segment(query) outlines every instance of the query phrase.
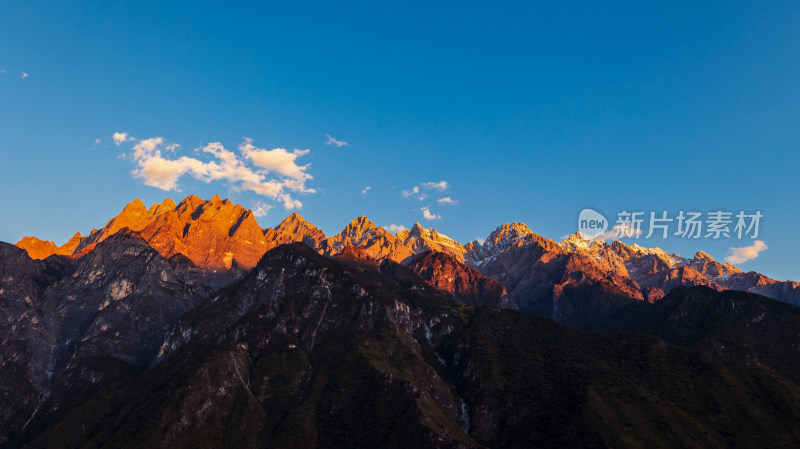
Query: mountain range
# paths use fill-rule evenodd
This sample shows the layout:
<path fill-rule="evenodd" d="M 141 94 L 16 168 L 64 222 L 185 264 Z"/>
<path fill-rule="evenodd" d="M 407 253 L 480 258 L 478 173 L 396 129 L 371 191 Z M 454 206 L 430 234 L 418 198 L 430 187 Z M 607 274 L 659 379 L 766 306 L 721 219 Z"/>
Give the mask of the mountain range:
<path fill-rule="evenodd" d="M 706 286 L 719 291 L 730 289 L 751 292 L 796 305 L 800 305 L 800 282 L 778 281 L 755 272 L 744 272 L 732 265 L 718 262 L 706 253 L 697 252 L 691 259 L 668 253 L 658 248 L 647 248 L 615 240 L 611 243 L 585 238 L 576 232 L 560 243 L 535 233 L 524 223 L 502 224 L 482 242 L 472 241 L 464 245 L 433 229 L 425 229 L 418 222 L 410 229 L 393 234 L 363 216 L 353 219 L 341 232 L 330 237 L 295 212 L 273 228 L 262 229 L 251 211 L 218 196 L 205 201 L 196 196 L 189 196 L 176 205 L 170 198 L 148 208 L 138 199 L 130 203 L 101 229 L 93 229 L 87 237 L 77 233 L 62 246 L 32 237 L 24 237 L 15 245 L 26 250 L 31 258 L 44 259 L 54 254 L 75 258 L 88 253 L 99 243 L 123 229 L 137 233 L 166 259 L 181 253 L 198 267 L 241 275 L 254 267 L 263 254 L 280 244 L 302 242 L 324 256 L 333 257 L 346 252 L 349 247 L 360 249 L 364 255 L 376 260 L 390 260 L 414 267 L 419 274 L 424 268 L 420 263 L 410 263 L 427 251 L 452 258 L 460 271 L 490 278 L 506 288 L 510 303 L 524 311 L 551 318 L 563 323 L 580 326 L 584 319 L 581 311 L 573 310 L 575 301 L 588 300 L 599 308 L 619 297 L 655 302 L 676 286 Z"/>
<path fill-rule="evenodd" d="M 252 211 L 217 196 L 207 201 L 191 195 L 177 204 L 169 199 L 148 208 L 137 199 L 101 228 L 73 236 L 64 246 L 26 236 L 15 245 L 0 242 L 0 442 L 3 447 L 208 447 L 790 447 L 800 445 L 800 310 L 800 283 L 784 282 L 718 262 L 700 251 L 690 259 L 656 249 L 582 239 L 576 233 L 560 243 L 540 236 L 521 223 L 502 224 L 483 241 L 463 244 L 419 224 L 394 235 L 361 216 L 330 238 L 295 212 L 273 228 L 261 229 Z"/>

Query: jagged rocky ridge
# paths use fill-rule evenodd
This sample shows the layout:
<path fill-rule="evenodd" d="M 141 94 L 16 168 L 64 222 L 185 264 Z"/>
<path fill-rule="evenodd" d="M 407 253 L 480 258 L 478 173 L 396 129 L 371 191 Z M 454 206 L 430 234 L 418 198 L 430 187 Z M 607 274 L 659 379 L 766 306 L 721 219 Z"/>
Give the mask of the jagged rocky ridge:
<path fill-rule="evenodd" d="M 53 367 L 70 382 L 51 382 L 51 392 L 27 403 L 21 394 L 4 394 L 4 409 L 16 412 L 2 427 L 6 447 L 177 447 L 662 447 L 791 446 L 800 444 L 798 388 L 787 369 L 751 363 L 751 355 L 733 351 L 722 363 L 699 350 L 684 349 L 648 336 L 585 334 L 519 311 L 463 305 L 425 282 L 412 269 L 389 259 L 378 260 L 353 247 L 334 258 L 325 258 L 305 244 L 282 245 L 270 250 L 246 276 L 220 289 L 205 291 L 216 279 L 197 277 L 197 271 L 220 276 L 179 256 L 166 260 L 133 232 L 122 231 L 98 244 L 92 253 L 72 262 L 58 256 L 37 262 L 9 244 L 2 246 L 4 276 L 13 276 L 15 289 L 0 298 L 3 310 L 25 309 L 26 297 L 41 308 L 40 335 L 76 334 L 71 324 L 84 330 L 81 338 L 55 338 L 55 354 L 63 354 L 62 341 L 74 341 Z M 705 335 L 720 328 L 735 341 L 741 333 L 735 331 L 760 316 L 769 324 L 781 315 L 796 320 L 796 308 L 742 292 L 736 299 L 742 318 L 704 324 Z M 700 317 L 720 300 L 701 290 L 690 303 Z M 657 304 L 629 301 L 651 308 L 630 310 L 655 322 L 663 315 Z M 15 393 L 17 388 L 4 365 L 0 373 L 4 393 Z M 138 339 L 147 342 L 150 332 L 161 332 L 139 352 L 127 344 Z M 12 322 L 27 328 L 32 320 L 0 322 L 3 337 Z M 67 321 L 56 304 L 78 310 Z M 785 345 L 796 347 L 796 333 L 787 331 Z M 182 306 L 189 309 L 176 319 L 171 311 Z M 131 321 L 115 319 L 128 307 Z M 173 321 L 164 327 L 148 317 Z M 36 363 L 17 364 L 36 372 Z"/>
<path fill-rule="evenodd" d="M 577 327 L 589 327 L 599 318 L 615 311 L 621 303 L 619 298 L 629 298 L 651 302 L 657 301 L 676 287 L 706 286 L 719 291 L 728 289 L 752 292 L 800 306 L 800 283 L 792 281 L 777 281 L 755 272 L 743 272 L 732 265 L 719 263 L 706 253 L 699 252 L 689 259 L 654 248 L 645 248 L 636 244 L 628 245 L 619 241 L 609 243 L 585 239 L 576 233 L 559 243 L 534 233 L 524 224 L 514 223 L 501 226 L 482 243 L 472 242 L 467 245 L 466 262 L 485 275 L 502 283 L 507 289 L 512 299 L 521 309 Z"/>
<path fill-rule="evenodd" d="M 91 251 L 94 246 L 124 228 L 138 234 L 165 257 L 183 254 L 199 267 L 234 272 L 239 276 L 252 267 L 266 251 L 284 243 L 303 242 L 321 254 L 334 258 L 352 246 L 364 250 L 366 255 L 377 260 L 390 260 L 407 264 L 426 251 L 447 254 L 458 262 L 502 284 L 507 290 L 510 305 L 575 326 L 614 310 L 621 297 L 655 302 L 677 286 L 707 286 L 717 290 L 731 289 L 752 292 L 794 304 L 800 304 L 800 282 L 777 281 L 755 272 L 744 272 L 729 264 L 722 264 L 700 251 L 691 260 L 654 248 L 645 248 L 616 241 L 608 243 L 585 239 L 576 234 L 559 243 L 536 234 L 522 222 L 501 225 L 481 243 L 476 241 L 463 245 L 433 229 L 425 229 L 417 222 L 411 229 L 392 234 L 363 216 L 355 219 L 339 233 L 330 237 L 294 212 L 274 228 L 261 229 L 251 211 L 216 196 L 207 202 L 191 195 L 176 205 L 170 198 L 147 209 L 139 199 L 132 202 L 102 228 L 83 237 L 78 233 L 62 246 L 27 236 L 16 244 L 37 260 L 52 255 L 78 257 Z"/>

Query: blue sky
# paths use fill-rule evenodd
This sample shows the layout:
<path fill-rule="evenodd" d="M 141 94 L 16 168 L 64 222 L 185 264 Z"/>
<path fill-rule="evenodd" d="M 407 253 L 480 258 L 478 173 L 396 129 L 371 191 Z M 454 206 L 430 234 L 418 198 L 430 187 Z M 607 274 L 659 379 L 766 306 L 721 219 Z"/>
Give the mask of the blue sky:
<path fill-rule="evenodd" d="M 251 171 L 261 170 L 237 148 L 249 137 L 266 158 L 275 147 L 288 149 L 288 173 L 300 166 L 306 192 L 282 190 L 303 205 L 299 213 L 332 235 L 355 216 L 365 214 L 379 225 L 411 225 L 418 220 L 463 242 L 485 236 L 504 221 L 524 221 L 539 234 L 556 239 L 575 231 L 578 212 L 588 206 L 613 219 L 618 210 L 664 211 L 760 210 L 763 214 L 759 238 L 770 248 L 739 266 L 778 278 L 800 280 L 797 185 L 800 99 L 800 2 L 665 2 L 657 6 L 631 2 L 608 7 L 590 2 L 558 5 L 528 2 L 475 2 L 382 4 L 374 2 L 228 4 L 196 2 L 69 2 L 7 1 L 0 4 L 0 180 L 4 203 L 0 240 L 13 242 L 28 234 L 62 243 L 73 233 L 101 226 L 134 197 L 149 203 L 194 194 L 208 198 L 216 192 L 248 207 L 274 205 L 259 223 L 270 227 L 290 213 L 278 199 L 241 188 L 241 182 L 184 174 L 168 192 L 132 175 L 141 162 L 131 155 L 140 140 L 160 137 L 181 147 L 161 150 L 162 159 L 192 158 L 207 164 L 216 158 L 197 149 L 218 141 Z M 752 239 L 671 239 L 638 241 L 689 256 L 701 249 L 722 261 L 730 248 L 751 245 Z M 426 182 L 448 182 L 446 191 L 422 188 L 428 199 L 404 198 L 402 192 Z M 111 137 L 121 131 L 139 140 L 116 145 Z M 288 179 L 272 166 L 263 181 Z M 347 146 L 325 145 L 328 133 Z M 422 207 L 441 219 L 425 220 Z M 446 196 L 459 204 L 438 204 Z"/>

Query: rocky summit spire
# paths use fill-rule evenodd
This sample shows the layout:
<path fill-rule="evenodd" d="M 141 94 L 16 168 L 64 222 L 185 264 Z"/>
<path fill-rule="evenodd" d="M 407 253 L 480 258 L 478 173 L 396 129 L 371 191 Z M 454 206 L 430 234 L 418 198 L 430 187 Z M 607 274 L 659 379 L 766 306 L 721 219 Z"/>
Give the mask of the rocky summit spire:
<path fill-rule="evenodd" d="M 147 212 L 151 215 L 155 215 L 169 211 L 173 210 L 177 207 L 174 201 L 170 198 L 166 198 L 159 204 L 153 204 Z"/>
<path fill-rule="evenodd" d="M 282 235 L 293 234 L 302 234 L 304 235 L 318 230 L 315 226 L 307 221 L 297 212 L 293 212 L 278 224 L 274 229 L 277 232 Z"/>
<path fill-rule="evenodd" d="M 294 223 L 309 223 L 297 212 L 293 212 L 283 220 L 281 222 L 279 225 L 280 226 L 288 225 Z"/>
<path fill-rule="evenodd" d="M 143 202 L 140 198 L 136 198 L 129 203 L 123 208 L 122 213 L 146 213 L 147 209 Z"/>
<path fill-rule="evenodd" d="M 699 251 L 695 253 L 693 258 L 696 260 L 700 260 L 705 259 L 714 260 L 713 257 L 706 253 L 702 251 Z"/>
<path fill-rule="evenodd" d="M 264 231 L 264 237 L 267 243 L 267 250 L 283 244 L 298 242 L 304 242 L 317 251 L 322 251 L 326 245 L 326 237 L 325 233 L 307 221 L 298 212 L 294 212 L 283 220 L 274 228 L 269 228 Z"/>
<path fill-rule="evenodd" d="M 487 237 L 486 242 L 490 242 L 494 245 L 503 245 L 512 242 L 517 239 L 523 238 L 529 235 L 533 234 L 533 232 L 525 223 L 517 222 L 507 223 L 500 226 Z"/>
<path fill-rule="evenodd" d="M 415 222 L 408 234 L 403 233 L 403 245 L 410 250 L 412 254 L 419 254 L 428 250 L 431 250 L 448 254 L 455 258 L 459 263 L 464 263 L 464 254 L 467 250 L 460 243 L 441 233 L 432 228 L 428 229 L 424 228 L 419 222 Z M 400 232 L 397 237 L 401 237 Z"/>
<path fill-rule="evenodd" d="M 56 253 L 58 248 L 53 241 L 49 241 L 41 240 L 35 237 L 25 236 L 14 245 L 25 250 L 26 250 L 29 256 L 34 259 L 44 259 Z"/>
<path fill-rule="evenodd" d="M 355 237 L 364 235 L 366 233 L 371 232 L 378 227 L 366 217 L 367 216 L 362 216 L 354 218 L 342 231 L 340 234 Z"/>
<path fill-rule="evenodd" d="M 387 258 L 398 261 L 402 260 L 411 255 L 399 242 L 396 237 L 381 227 L 377 226 L 364 215 L 353 219 L 339 234 L 333 236 L 328 239 L 325 254 L 329 256 L 338 255 L 346 251 L 348 247 L 356 247 L 361 249 L 363 254 L 373 259 L 382 259 Z"/>

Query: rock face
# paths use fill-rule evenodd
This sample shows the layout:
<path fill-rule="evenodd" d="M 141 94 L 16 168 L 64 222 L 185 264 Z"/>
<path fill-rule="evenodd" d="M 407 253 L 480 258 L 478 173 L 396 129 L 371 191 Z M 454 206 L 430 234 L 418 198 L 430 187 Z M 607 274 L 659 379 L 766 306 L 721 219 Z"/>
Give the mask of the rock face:
<path fill-rule="evenodd" d="M 3 422 L 7 447 L 175 447 L 407 447 L 430 448 L 571 447 L 793 446 L 800 443 L 799 385 L 762 366 L 720 361 L 650 336 L 587 334 L 518 311 L 461 305 L 428 285 L 408 268 L 389 259 L 376 262 L 362 249 L 349 246 L 335 259 L 323 257 L 305 243 L 285 244 L 270 250 L 244 278 L 195 301 L 198 285 L 184 269 L 193 264 L 185 257 L 166 260 L 132 231 L 120 231 L 97 245 L 94 251 L 78 260 L 74 272 L 29 259 L 24 252 L 7 244 L 2 253 L 9 263 L 18 263 L 12 296 L 43 295 L 56 304 L 57 317 L 69 317 L 53 332 L 79 336 L 56 369 L 65 389 L 44 396 L 38 412 L 25 408 L 26 424 Z M 431 258 L 451 267 L 458 263 L 450 256 L 428 252 L 419 259 Z M 18 386 L 1 377 L 9 393 L 2 400 L 17 400 Z M 751 312 L 731 321 L 733 330 L 749 325 Z M 170 325 L 162 325 L 179 307 L 191 307 Z M 774 324 L 777 317 L 766 302 L 765 319 Z M 159 345 L 153 347 L 150 332 L 163 336 Z M 798 336 L 791 332 L 786 345 L 797 345 Z M 125 320 L 118 320 L 117 311 L 130 309 Z M 754 301 L 749 294 L 736 302 Z M 152 290 L 157 299 L 142 294 Z"/>
<path fill-rule="evenodd" d="M 136 233 L 123 229 L 97 245 L 94 251 L 76 261 L 73 274 L 52 285 L 45 293 L 45 300 L 52 308 L 52 318 L 58 323 L 57 336 L 60 345 L 52 390 L 59 392 L 83 383 L 89 385 L 110 382 L 128 373 L 141 371 L 152 362 L 168 328 L 177 322 L 178 318 L 208 296 L 215 287 L 230 283 L 232 279 L 206 272 L 200 272 L 180 255 L 167 260 Z"/>
<path fill-rule="evenodd" d="M 554 319 L 562 323 L 577 327 L 582 327 L 615 310 L 617 306 L 631 299 L 643 299 L 639 287 L 627 275 L 623 264 L 592 256 L 589 252 L 591 248 L 585 249 L 562 245 L 533 233 L 518 225 L 500 227 L 481 245 L 474 244 L 467 258 L 480 272 L 504 285 L 507 289 L 512 300 L 521 310 Z"/>
<path fill-rule="evenodd" d="M 635 244 L 629 246 L 617 241 L 607 246 L 609 251 L 620 255 L 632 279 L 645 291 L 656 292 L 646 299 L 656 301 L 675 287 L 707 286 L 717 290 L 739 290 L 759 294 L 800 306 L 800 283 L 789 281 L 778 281 L 754 272 L 744 272 L 732 265 L 720 263 L 704 252 L 697 252 L 692 259 L 686 259 L 674 254 L 669 254 L 657 248 L 643 248 Z"/>
<path fill-rule="evenodd" d="M 484 276 L 477 271 L 457 261 L 453 256 L 443 253 L 428 250 L 412 259 L 407 266 L 415 271 L 418 275 L 436 289 L 449 293 L 457 300 L 466 304 L 475 305 L 488 305 L 507 308 L 515 308 L 514 304 L 510 302 L 508 295 L 502 284 Z"/>
<path fill-rule="evenodd" d="M 370 257 L 380 260 L 386 259 L 401 263 L 407 264 L 416 256 L 427 251 L 434 251 L 447 254 L 463 264 L 465 249 L 461 244 L 443 234 L 438 233 L 435 229 L 425 229 L 418 222 L 409 230 L 401 231 L 394 235 L 372 223 L 365 215 L 355 219 L 343 229 L 340 233 L 329 238 L 324 253 L 329 256 L 335 256 L 341 253 L 345 247 L 350 246 L 364 249 Z"/>
<path fill-rule="evenodd" d="M 357 276 L 351 276 L 346 268 L 321 256 L 303 244 L 283 245 L 267 253 L 255 269 L 243 281 L 216 293 L 183 317 L 164 340 L 152 373 L 182 381 L 168 384 L 156 402 L 144 408 L 147 430 L 127 437 L 138 446 L 204 447 L 204 435 L 217 434 L 234 447 L 345 447 L 354 442 L 377 448 L 390 439 L 402 447 L 468 447 L 474 445 L 461 429 L 461 403 L 449 384 L 426 361 L 418 340 L 408 331 L 421 321 L 420 314 L 377 285 Z M 57 426 L 46 428 L 31 447 L 60 438 Z M 78 439 L 101 441 L 104 437 L 79 432 Z M 127 398 L 132 391 L 127 385 L 120 392 Z M 141 392 L 129 397 L 134 402 L 141 400 Z M 178 412 L 179 417 L 166 412 L 169 408 Z"/>
<path fill-rule="evenodd" d="M 120 214 L 112 219 L 100 230 L 95 229 L 79 244 L 75 250 L 75 254 L 84 254 L 92 250 L 96 245 L 122 229 L 126 228 L 135 232 L 141 230 L 151 222 L 156 216 L 155 211 L 165 209 L 155 206 L 151 207 L 152 213 L 147 209 L 142 201 L 138 198 L 133 201 L 124 207 Z M 175 205 L 173 201 L 168 199 L 163 203 Z"/>
<path fill-rule="evenodd" d="M 57 246 L 54 242 L 41 240 L 35 237 L 25 237 L 16 243 L 16 246 L 25 250 L 32 259 L 44 259 L 52 255 L 70 255 L 74 253 L 77 247 L 82 243 L 83 237 L 80 233 L 76 233 L 66 243 L 61 246 Z"/>
<path fill-rule="evenodd" d="M 468 264 L 476 267 L 487 266 L 491 265 L 500 253 L 514 246 L 520 246 L 530 242 L 536 237 L 529 227 L 523 223 L 514 222 L 510 224 L 507 223 L 502 225 L 492 232 L 482 244 L 477 241 L 469 242 L 465 247 L 466 252 L 465 256 Z"/>
<path fill-rule="evenodd" d="M 157 208 L 155 218 L 140 231 L 140 235 L 164 256 L 168 258 L 180 253 L 186 256 L 195 264 L 202 267 L 223 270 L 238 268 L 251 269 L 268 247 L 264 234 L 251 212 L 239 205 L 215 196 L 209 202 L 202 202 L 195 197 L 189 197 L 172 210 L 166 209 L 161 213 Z"/>
<path fill-rule="evenodd" d="M 400 263 L 412 256 L 413 252 L 405 246 L 404 242 L 382 228 L 378 227 L 364 215 L 355 219 L 343 229 L 340 233 L 329 238 L 324 253 L 329 256 L 334 256 L 343 252 L 346 247 L 356 247 L 362 249 L 366 255 L 374 259 L 389 259 Z"/>
<path fill-rule="evenodd" d="M 9 393 L 0 397 L 3 415 L 0 429 L 20 428 L 35 415 L 63 405 L 60 401 L 80 392 L 88 392 L 145 370 L 154 358 L 167 330 L 186 312 L 216 289 L 233 281 L 233 276 L 199 269 L 184 256 L 165 259 L 136 233 L 124 228 L 96 245 L 91 252 L 76 260 L 59 256 L 51 256 L 44 260 L 32 260 L 23 249 L 0 242 L 0 338 L 3 354 L 0 370 L 0 389 Z M 0 442 L 7 438 L 9 432 L 0 432 Z"/>
<path fill-rule="evenodd" d="M 438 233 L 435 229 L 429 228 L 423 228 L 418 222 L 409 230 L 405 230 L 397 233 L 396 237 L 401 240 L 404 246 L 409 249 L 412 254 L 419 254 L 425 251 L 430 250 L 445 253 L 450 255 L 460 262 L 464 264 L 464 254 L 466 250 L 460 243 L 443 234 Z"/>
<path fill-rule="evenodd" d="M 52 257 L 44 261 L 31 259 L 24 250 L 0 241 L 0 444 L 5 443 L 12 432 L 21 429 L 40 404 L 43 392 L 48 384 L 54 365 L 53 361 L 56 351 L 56 323 L 46 312 L 48 306 L 44 298 L 44 293 L 48 286 L 69 274 L 68 264 L 57 257 Z"/>
<path fill-rule="evenodd" d="M 555 319 L 560 322 L 578 327 L 591 326 L 626 303 L 621 297 L 655 302 L 675 287 L 707 286 L 717 290 L 732 289 L 757 293 L 794 304 L 800 304 L 800 284 L 793 282 L 781 282 L 753 272 L 745 273 L 730 264 L 722 264 L 700 251 L 690 260 L 657 248 L 645 248 L 616 241 L 610 244 L 584 238 L 577 233 L 558 243 L 535 234 L 526 225 L 515 223 L 501 226 L 488 237 L 484 243 L 472 242 L 466 246 L 465 262 L 485 275 L 503 284 L 507 289 L 512 300 L 521 310 Z"/>
<path fill-rule="evenodd" d="M 215 195 L 211 200 L 206 201 L 191 195 L 176 205 L 170 198 L 148 208 L 138 199 L 126 205 L 120 214 L 112 219 L 101 229 L 93 231 L 89 236 L 81 239 L 79 233 L 63 246 L 56 248 L 54 244 L 42 243 L 34 238 L 25 238 L 17 244 L 28 251 L 32 258 L 44 258 L 53 254 L 71 255 L 78 257 L 90 253 L 97 245 L 124 229 L 137 233 L 164 257 L 169 258 L 179 253 L 189 258 L 195 265 L 216 270 L 251 269 L 265 252 L 279 243 L 269 242 L 250 210 Z"/>
<path fill-rule="evenodd" d="M 292 213 L 277 226 L 266 230 L 264 234 L 268 249 L 284 244 L 299 242 L 305 243 L 310 247 L 318 251 L 324 251 L 327 245 L 325 233 L 301 217 L 298 213 Z"/>

